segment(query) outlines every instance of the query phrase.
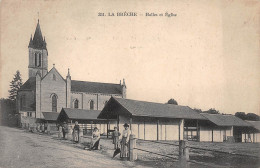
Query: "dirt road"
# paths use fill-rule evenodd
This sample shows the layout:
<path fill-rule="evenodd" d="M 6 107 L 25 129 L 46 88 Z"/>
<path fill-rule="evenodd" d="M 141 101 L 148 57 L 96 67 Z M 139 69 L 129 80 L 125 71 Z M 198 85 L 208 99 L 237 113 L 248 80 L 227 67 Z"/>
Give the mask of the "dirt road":
<path fill-rule="evenodd" d="M 57 168 L 62 167 L 85 167 L 109 167 L 107 168 L 115 167 L 135 167 L 134 163 L 126 161 L 114 160 L 97 152 L 89 151 L 83 149 L 72 144 L 69 144 L 72 142 L 58 140 L 50 136 L 35 134 L 27 132 L 16 128 L 4 127 L 0 126 L 0 168 L 16 168 L 23 167 L 30 168 L 53 167 Z"/>

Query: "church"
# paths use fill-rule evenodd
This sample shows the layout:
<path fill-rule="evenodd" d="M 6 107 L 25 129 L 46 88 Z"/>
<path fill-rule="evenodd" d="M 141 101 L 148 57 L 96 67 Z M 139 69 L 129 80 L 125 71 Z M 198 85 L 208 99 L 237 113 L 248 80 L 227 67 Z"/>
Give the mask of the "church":
<path fill-rule="evenodd" d="M 125 80 L 117 84 L 93 82 L 85 81 L 73 80 L 69 70 L 66 77 L 64 79 L 55 67 L 55 63 L 49 71 L 48 69 L 48 55 L 47 44 L 45 40 L 45 37 L 43 38 L 39 22 L 39 19 L 35 31 L 33 38 L 32 35 L 28 46 L 29 52 L 28 79 L 21 87 L 18 92 L 17 99 L 17 110 L 20 115 L 19 119 L 21 125 L 26 124 L 33 124 L 38 120 L 44 119 L 43 113 L 59 113 L 62 108 L 67 108 L 91 110 L 95 110 L 100 112 L 111 97 L 126 98 L 126 87 Z"/>

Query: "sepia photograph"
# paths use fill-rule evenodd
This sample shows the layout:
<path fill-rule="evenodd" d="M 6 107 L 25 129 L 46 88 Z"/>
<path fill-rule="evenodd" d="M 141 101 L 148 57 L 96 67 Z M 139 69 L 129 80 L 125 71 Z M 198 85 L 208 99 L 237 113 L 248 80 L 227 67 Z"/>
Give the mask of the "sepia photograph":
<path fill-rule="evenodd" d="M 260 1 L 256 0 L 138 0 L 61 0 L 0 0 L 0 168 L 84 168 L 88 167 L 99 168 L 134 168 L 152 167 L 159 168 L 260 168 Z"/>

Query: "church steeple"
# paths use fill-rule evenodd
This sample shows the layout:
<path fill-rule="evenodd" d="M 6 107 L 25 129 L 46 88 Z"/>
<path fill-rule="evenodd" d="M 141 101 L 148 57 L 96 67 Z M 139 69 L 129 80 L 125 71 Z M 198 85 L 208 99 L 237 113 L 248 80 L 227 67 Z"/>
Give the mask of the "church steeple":
<path fill-rule="evenodd" d="M 37 49 L 46 49 L 47 51 L 45 39 L 43 41 L 43 38 L 39 22 L 39 18 L 38 21 L 34 35 L 34 36 L 31 43 L 31 40 L 28 47 L 29 47 Z"/>
<path fill-rule="evenodd" d="M 29 64 L 28 68 L 29 72 L 29 77 L 35 77 L 37 73 L 40 73 L 41 78 L 42 77 L 46 75 L 48 71 L 48 56 L 47 45 L 45 39 L 45 37 L 43 38 L 40 26 L 39 19 L 35 30 L 34 36 L 31 35 L 30 41 L 28 46 L 29 50 Z"/>

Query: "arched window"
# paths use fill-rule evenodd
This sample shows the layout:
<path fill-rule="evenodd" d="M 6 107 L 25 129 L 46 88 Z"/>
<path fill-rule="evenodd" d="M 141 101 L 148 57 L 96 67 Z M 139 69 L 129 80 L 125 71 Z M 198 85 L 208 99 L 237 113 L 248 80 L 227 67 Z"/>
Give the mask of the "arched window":
<path fill-rule="evenodd" d="M 78 109 L 78 105 L 79 101 L 76 99 L 75 98 L 74 104 L 74 108 L 77 109 Z"/>
<path fill-rule="evenodd" d="M 37 57 L 37 53 L 35 53 L 35 66 L 37 66 L 38 62 Z"/>
<path fill-rule="evenodd" d="M 38 60 L 39 58 L 38 63 L 38 67 L 42 66 L 41 65 L 41 53 L 39 53 L 39 55 Z"/>
<path fill-rule="evenodd" d="M 54 93 L 52 96 L 52 112 L 57 112 L 57 97 Z"/>
<path fill-rule="evenodd" d="M 93 110 L 94 108 L 94 101 L 92 99 L 90 102 L 90 109 Z"/>

